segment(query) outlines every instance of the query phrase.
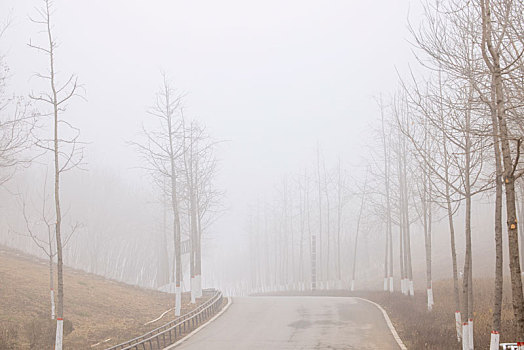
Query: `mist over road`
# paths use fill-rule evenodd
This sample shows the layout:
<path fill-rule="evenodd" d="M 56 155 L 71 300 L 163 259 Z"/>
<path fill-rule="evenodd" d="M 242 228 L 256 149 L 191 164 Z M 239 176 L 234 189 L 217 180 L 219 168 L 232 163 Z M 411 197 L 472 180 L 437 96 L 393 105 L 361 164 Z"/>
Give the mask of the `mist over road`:
<path fill-rule="evenodd" d="M 392 335 L 380 310 L 371 304 L 355 298 L 329 297 L 245 297 L 243 298 L 234 298 L 231 306 L 225 313 L 199 332 L 176 348 L 182 350 L 212 349 L 216 350 L 247 349 L 253 350 L 310 349 L 328 349 L 332 350 L 351 349 L 400 349 Z"/>

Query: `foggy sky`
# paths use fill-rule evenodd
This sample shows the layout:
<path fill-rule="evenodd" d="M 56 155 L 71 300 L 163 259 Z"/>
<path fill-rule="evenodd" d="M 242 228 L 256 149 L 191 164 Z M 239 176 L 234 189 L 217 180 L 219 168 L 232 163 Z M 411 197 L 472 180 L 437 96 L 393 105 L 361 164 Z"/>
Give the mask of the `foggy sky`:
<path fill-rule="evenodd" d="M 395 69 L 405 70 L 408 62 L 413 61 L 406 22 L 410 8 L 409 1 L 297 1 L 193 1 L 55 0 L 54 30 L 60 44 L 57 63 L 63 79 L 69 73 L 76 73 L 85 88 L 87 102 L 80 99 L 71 102 L 65 116 L 82 130 L 82 140 L 90 142 L 86 150 L 88 168 L 103 168 L 116 174 L 133 186 L 148 188 L 147 179 L 137 167 L 140 163 L 139 156 L 125 143 L 135 137 L 160 84 L 160 71 L 168 72 L 179 91 L 187 93 L 184 104 L 187 117 L 201 119 L 215 139 L 228 140 L 219 149 L 220 168 L 218 186 L 227 192 L 225 207 L 230 208 L 214 227 L 214 234 L 225 244 L 243 233 L 247 206 L 260 195 L 269 192 L 283 174 L 299 171 L 314 160 L 317 141 L 328 160 L 341 156 L 345 164 L 355 167 L 360 165 L 371 135 L 368 128 L 379 117 L 374 99 L 380 92 L 392 93 L 398 81 Z M 19 94 L 26 94 L 36 83 L 32 75 L 46 64 L 45 58 L 27 47 L 28 40 L 39 41 L 38 26 L 29 22 L 28 17 L 41 2 L 36 0 L 1 0 L 0 7 L 2 18 L 11 13 L 13 22 L 2 43 L 12 75 L 9 86 Z"/>

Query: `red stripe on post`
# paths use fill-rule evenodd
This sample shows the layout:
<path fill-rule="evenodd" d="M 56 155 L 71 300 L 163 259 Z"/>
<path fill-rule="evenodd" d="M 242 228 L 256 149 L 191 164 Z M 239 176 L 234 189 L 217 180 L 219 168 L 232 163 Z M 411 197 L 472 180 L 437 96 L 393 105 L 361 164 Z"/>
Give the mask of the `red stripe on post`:
<path fill-rule="evenodd" d="M 63 318 L 57 318 L 57 321 L 63 320 Z"/>
<path fill-rule="evenodd" d="M 490 333 L 495 334 L 499 334 L 499 332 L 497 331 L 493 331 Z"/>

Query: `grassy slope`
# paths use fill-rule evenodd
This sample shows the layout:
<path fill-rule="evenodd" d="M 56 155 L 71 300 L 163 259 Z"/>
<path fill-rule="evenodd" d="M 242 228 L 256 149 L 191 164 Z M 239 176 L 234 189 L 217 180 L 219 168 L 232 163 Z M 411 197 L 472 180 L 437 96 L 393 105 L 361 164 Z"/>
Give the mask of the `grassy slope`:
<path fill-rule="evenodd" d="M 163 293 L 134 287 L 68 268 L 64 268 L 65 302 L 64 311 L 65 319 L 72 322 L 73 331 L 64 338 L 64 349 L 100 349 L 134 337 L 166 322 L 175 315 L 171 311 L 163 319 L 147 326 L 143 325 L 174 306 L 174 296 Z M 49 271 L 46 262 L 0 247 L 0 349 L 9 348 L 8 343 L 15 349 L 51 349 L 53 335 L 49 328 L 50 309 L 49 288 Z M 191 307 L 188 294 L 183 294 L 183 313 L 188 311 Z M 90 346 L 108 338 L 112 340 L 93 348 Z"/>

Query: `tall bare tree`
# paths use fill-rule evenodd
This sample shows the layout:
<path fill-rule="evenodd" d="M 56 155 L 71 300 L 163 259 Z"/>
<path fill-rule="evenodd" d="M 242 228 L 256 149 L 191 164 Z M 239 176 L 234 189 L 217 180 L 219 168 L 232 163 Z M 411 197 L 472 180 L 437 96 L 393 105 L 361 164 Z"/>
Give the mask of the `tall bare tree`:
<path fill-rule="evenodd" d="M 216 146 L 221 142 L 213 140 L 204 127 L 194 120 L 187 124 L 182 113 L 183 151 L 183 174 L 185 178 L 185 185 L 187 192 L 191 246 L 190 268 L 193 281 L 191 281 L 193 299 L 202 297 L 202 236 L 205 230 L 216 218 L 220 211 L 223 193 L 215 187 L 215 179 L 217 171 Z"/>
<path fill-rule="evenodd" d="M 79 86 L 75 75 L 71 75 L 60 84 L 56 66 L 56 54 L 57 44 L 53 34 L 52 14 L 54 8 L 51 0 L 43 0 L 43 6 L 35 10 L 38 16 L 31 18 L 32 22 L 42 27 L 45 35 L 45 43 L 40 45 L 29 42 L 30 47 L 46 56 L 48 60 L 48 70 L 43 73 L 37 73 L 36 76 L 48 84 L 48 88 L 37 94 L 31 93 L 30 98 L 51 108 L 51 113 L 44 113 L 43 116 L 51 116 L 52 122 L 52 137 L 37 137 L 36 146 L 53 154 L 54 171 L 55 233 L 56 243 L 57 269 L 57 280 L 58 284 L 57 291 L 57 323 L 55 349 L 62 350 L 64 305 L 63 258 L 63 242 L 61 202 L 60 198 L 61 190 L 61 175 L 66 172 L 80 165 L 83 158 L 83 149 L 79 141 L 80 131 L 69 122 L 63 119 L 62 116 L 68 102 L 74 97 L 78 95 Z"/>
<path fill-rule="evenodd" d="M 183 136 L 183 125 L 181 115 L 182 95 L 177 93 L 167 75 L 163 72 L 161 87 L 155 98 L 155 104 L 147 111 L 154 120 L 154 125 L 149 128 L 142 126 L 142 132 L 145 139 L 143 143 L 131 142 L 142 155 L 146 164 L 144 168 L 150 172 L 154 182 L 163 192 L 165 188 L 170 200 L 173 223 L 175 272 L 175 315 L 179 317 L 181 310 L 181 292 L 182 270 L 181 247 L 181 179 L 183 175 L 180 170 L 179 163 L 183 156 L 184 151 Z"/>

